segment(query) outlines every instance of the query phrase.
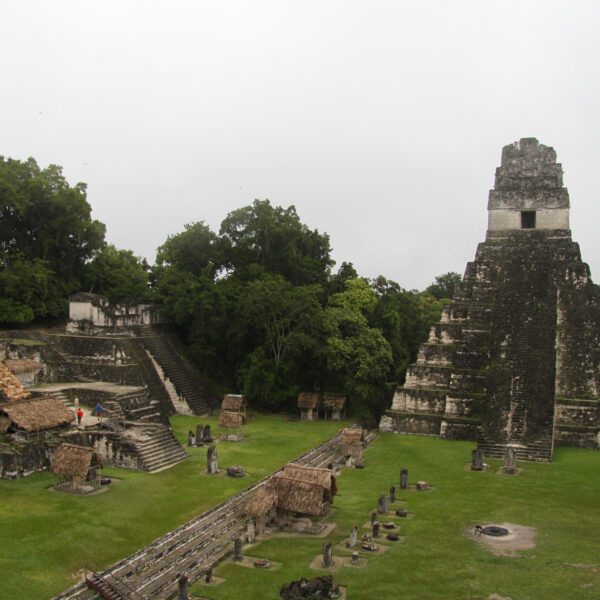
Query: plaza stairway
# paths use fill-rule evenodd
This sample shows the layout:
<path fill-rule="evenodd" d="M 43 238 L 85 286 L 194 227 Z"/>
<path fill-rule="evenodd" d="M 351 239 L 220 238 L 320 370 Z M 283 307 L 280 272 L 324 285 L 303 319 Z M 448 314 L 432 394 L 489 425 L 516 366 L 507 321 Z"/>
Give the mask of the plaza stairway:
<path fill-rule="evenodd" d="M 246 530 L 244 506 L 255 491 L 270 480 L 278 470 L 181 526 L 159 538 L 137 552 L 112 566 L 100 574 L 104 580 L 118 582 L 115 586 L 122 590 L 125 585 L 131 592 L 130 597 L 135 600 L 144 599 L 148 600 L 170 598 L 176 595 L 178 578 L 185 573 L 191 583 L 195 582 L 233 551 L 234 539 L 245 536 Z M 311 466 L 324 466 L 333 462 L 338 467 L 344 463 L 344 452 L 341 442 L 341 433 L 303 454 L 291 462 Z M 55 600 L 96 600 L 97 590 L 88 588 L 83 582 L 52 598 Z M 375 437 L 369 436 L 368 441 Z"/>
<path fill-rule="evenodd" d="M 136 332 L 145 347 L 160 366 L 164 374 L 173 384 L 178 395 L 183 398 L 195 415 L 207 415 L 220 407 L 220 403 L 210 387 L 189 363 L 177 351 L 166 333 L 160 328 L 150 325 L 144 325 L 136 327 Z"/>
<path fill-rule="evenodd" d="M 136 453 L 145 471 L 153 472 L 161 470 L 185 459 L 188 455 L 182 447 L 177 441 L 172 432 L 168 427 L 158 424 L 154 424 L 145 428 L 144 434 L 141 438 L 136 436 L 132 441 L 136 449 Z"/>

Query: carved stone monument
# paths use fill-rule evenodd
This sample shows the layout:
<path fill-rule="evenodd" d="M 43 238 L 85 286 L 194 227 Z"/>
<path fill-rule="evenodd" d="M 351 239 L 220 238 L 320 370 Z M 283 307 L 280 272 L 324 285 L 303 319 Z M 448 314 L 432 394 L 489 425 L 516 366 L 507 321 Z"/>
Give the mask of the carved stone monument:
<path fill-rule="evenodd" d="M 217 450 L 215 445 L 208 447 L 207 456 L 207 474 L 214 474 L 218 473 L 218 455 Z"/>
<path fill-rule="evenodd" d="M 323 567 L 328 568 L 334 565 L 332 550 L 332 543 L 328 542 L 323 545 Z"/>
<path fill-rule="evenodd" d="M 514 474 L 516 471 L 516 457 L 514 449 L 509 447 L 505 450 L 504 461 L 503 472 L 506 474 Z"/>
<path fill-rule="evenodd" d="M 254 520 L 252 518 L 248 520 L 247 525 L 246 535 L 248 543 L 254 543 L 256 540 L 256 534 Z"/>
<path fill-rule="evenodd" d="M 189 600 L 189 595 L 188 591 L 189 587 L 189 581 L 187 576 L 184 574 L 178 578 L 178 600 Z"/>
<path fill-rule="evenodd" d="M 387 494 L 382 494 L 379 496 L 378 503 L 378 508 L 377 512 L 380 514 L 385 514 L 388 512 L 389 506 L 389 500 Z"/>
<path fill-rule="evenodd" d="M 408 472 L 406 468 L 402 468 L 400 474 L 400 489 L 403 490 L 407 490 L 408 488 Z"/>
<path fill-rule="evenodd" d="M 380 523 L 379 521 L 376 521 L 372 523 L 372 536 L 373 538 L 377 538 L 379 537 Z"/>
<path fill-rule="evenodd" d="M 396 502 L 395 501 L 395 496 L 396 488 L 395 486 L 391 486 L 389 495 L 389 499 L 390 503 Z"/>
<path fill-rule="evenodd" d="M 202 435 L 203 429 L 203 425 L 201 424 L 197 424 L 196 427 L 196 446 L 201 447 L 203 444 L 203 433 Z"/>
<path fill-rule="evenodd" d="M 350 539 L 348 545 L 349 548 L 353 548 L 356 545 L 357 541 L 358 531 L 358 527 L 354 526 L 351 531 L 350 535 Z"/>
<path fill-rule="evenodd" d="M 234 539 L 234 560 L 237 561 L 241 561 L 243 558 L 243 538 L 239 537 Z"/>
<path fill-rule="evenodd" d="M 475 471 L 479 471 L 483 470 L 483 451 L 479 448 L 472 451 L 472 459 L 471 470 Z"/>
<path fill-rule="evenodd" d="M 195 445 L 195 438 L 194 434 L 190 429 L 188 432 L 188 438 L 187 443 L 188 447 L 191 447 Z"/>

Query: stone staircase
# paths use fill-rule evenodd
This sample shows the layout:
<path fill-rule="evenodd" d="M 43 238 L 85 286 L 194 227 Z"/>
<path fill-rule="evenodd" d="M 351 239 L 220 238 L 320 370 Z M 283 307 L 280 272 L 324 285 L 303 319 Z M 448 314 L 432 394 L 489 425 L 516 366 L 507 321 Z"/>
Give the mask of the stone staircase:
<path fill-rule="evenodd" d="M 177 579 L 184 573 L 192 583 L 197 580 L 226 556 L 232 552 L 234 539 L 245 536 L 246 526 L 244 515 L 245 504 L 257 488 L 265 484 L 276 473 L 272 473 L 263 479 L 238 493 L 220 504 L 154 541 L 150 544 L 101 573 L 101 577 L 106 580 L 113 578 L 135 592 L 129 597 L 133 600 L 140 598 L 153 599 L 174 597 L 177 592 Z M 303 454 L 292 462 L 312 466 L 322 466 L 334 461 L 340 463 L 341 452 L 341 433 Z M 94 600 L 97 592 L 83 584 L 79 584 L 56 596 L 52 600 Z"/>
<path fill-rule="evenodd" d="M 133 432 L 122 434 L 129 437 L 136 449 L 137 456 L 145 471 L 154 472 L 173 465 L 189 456 L 177 441 L 172 432 L 168 427 L 158 424 L 154 424 L 151 426 L 145 427 L 142 435 Z"/>
<path fill-rule="evenodd" d="M 195 370 L 177 351 L 168 336 L 160 329 L 150 324 L 136 327 L 136 332 L 146 348 L 162 369 L 165 375 L 173 384 L 178 394 L 183 398 L 195 415 L 207 415 L 220 407 L 220 403 L 210 387 Z"/>
<path fill-rule="evenodd" d="M 553 446 L 552 434 L 546 434 L 534 441 L 520 442 L 498 443 L 491 441 L 482 432 L 477 441 L 477 448 L 483 450 L 484 457 L 495 458 L 504 458 L 507 448 L 512 448 L 515 452 L 516 459 L 523 461 L 548 462 L 552 462 Z"/>

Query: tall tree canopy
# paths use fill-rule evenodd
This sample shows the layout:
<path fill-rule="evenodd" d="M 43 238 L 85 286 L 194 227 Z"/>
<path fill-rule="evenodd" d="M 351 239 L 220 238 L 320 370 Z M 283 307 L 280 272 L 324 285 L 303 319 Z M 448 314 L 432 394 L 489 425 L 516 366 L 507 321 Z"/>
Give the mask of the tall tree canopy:
<path fill-rule="evenodd" d="M 105 226 L 91 217 L 91 208 L 86 199 L 86 185 L 81 183 L 71 187 L 62 174 L 62 169 L 54 164 L 41 170 L 33 158 L 23 161 L 0 157 L 0 249 L 2 253 L 0 264 L 0 322 L 15 323 L 27 323 L 37 318 L 62 316 L 66 313 L 67 295 L 79 290 L 83 282 L 86 264 L 104 245 Z"/>
<path fill-rule="evenodd" d="M 188 224 L 181 233 L 169 237 L 157 251 L 157 264 L 152 270 L 153 288 L 187 344 L 189 355 L 206 375 L 230 391 L 234 389 L 247 395 L 255 406 L 270 409 L 293 408 L 299 391 L 332 391 L 349 395 L 353 407 L 363 414 L 376 414 L 389 404 L 390 390 L 403 380 L 406 367 L 415 359 L 419 344 L 427 335 L 430 323 L 438 318 L 442 303 L 430 294 L 404 290 L 396 283 L 380 277 L 372 282 L 360 278 L 351 263 L 342 263 L 336 274 L 332 274 L 329 238 L 301 222 L 295 208 L 274 206 L 267 200 L 256 200 L 253 204 L 233 211 L 224 218 L 218 235 L 202 222 Z"/>

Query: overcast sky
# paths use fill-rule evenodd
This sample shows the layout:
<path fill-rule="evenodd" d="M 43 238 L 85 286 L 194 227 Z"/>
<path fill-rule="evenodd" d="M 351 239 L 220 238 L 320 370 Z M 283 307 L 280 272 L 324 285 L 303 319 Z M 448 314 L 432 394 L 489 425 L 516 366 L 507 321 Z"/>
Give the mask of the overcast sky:
<path fill-rule="evenodd" d="M 351 261 L 362 276 L 383 275 L 408 288 L 424 289 L 437 275 L 453 270 L 462 273 L 486 234 L 488 197 L 503 146 L 528 136 L 556 149 L 571 199 L 571 230 L 596 278 L 600 283 L 599 204 L 599 111 L 600 3 L 593 1 L 483 1 L 222 0 L 116 1 L 1 0 L 0 155 L 21 159 L 33 156 L 41 166 L 60 164 L 69 183 L 86 182 L 94 217 L 107 225 L 107 241 L 154 261 L 156 248 L 187 223 L 203 220 L 216 232 L 227 213 L 260 198 L 285 207 L 295 205 L 303 223 L 329 234 L 336 262 Z"/>

